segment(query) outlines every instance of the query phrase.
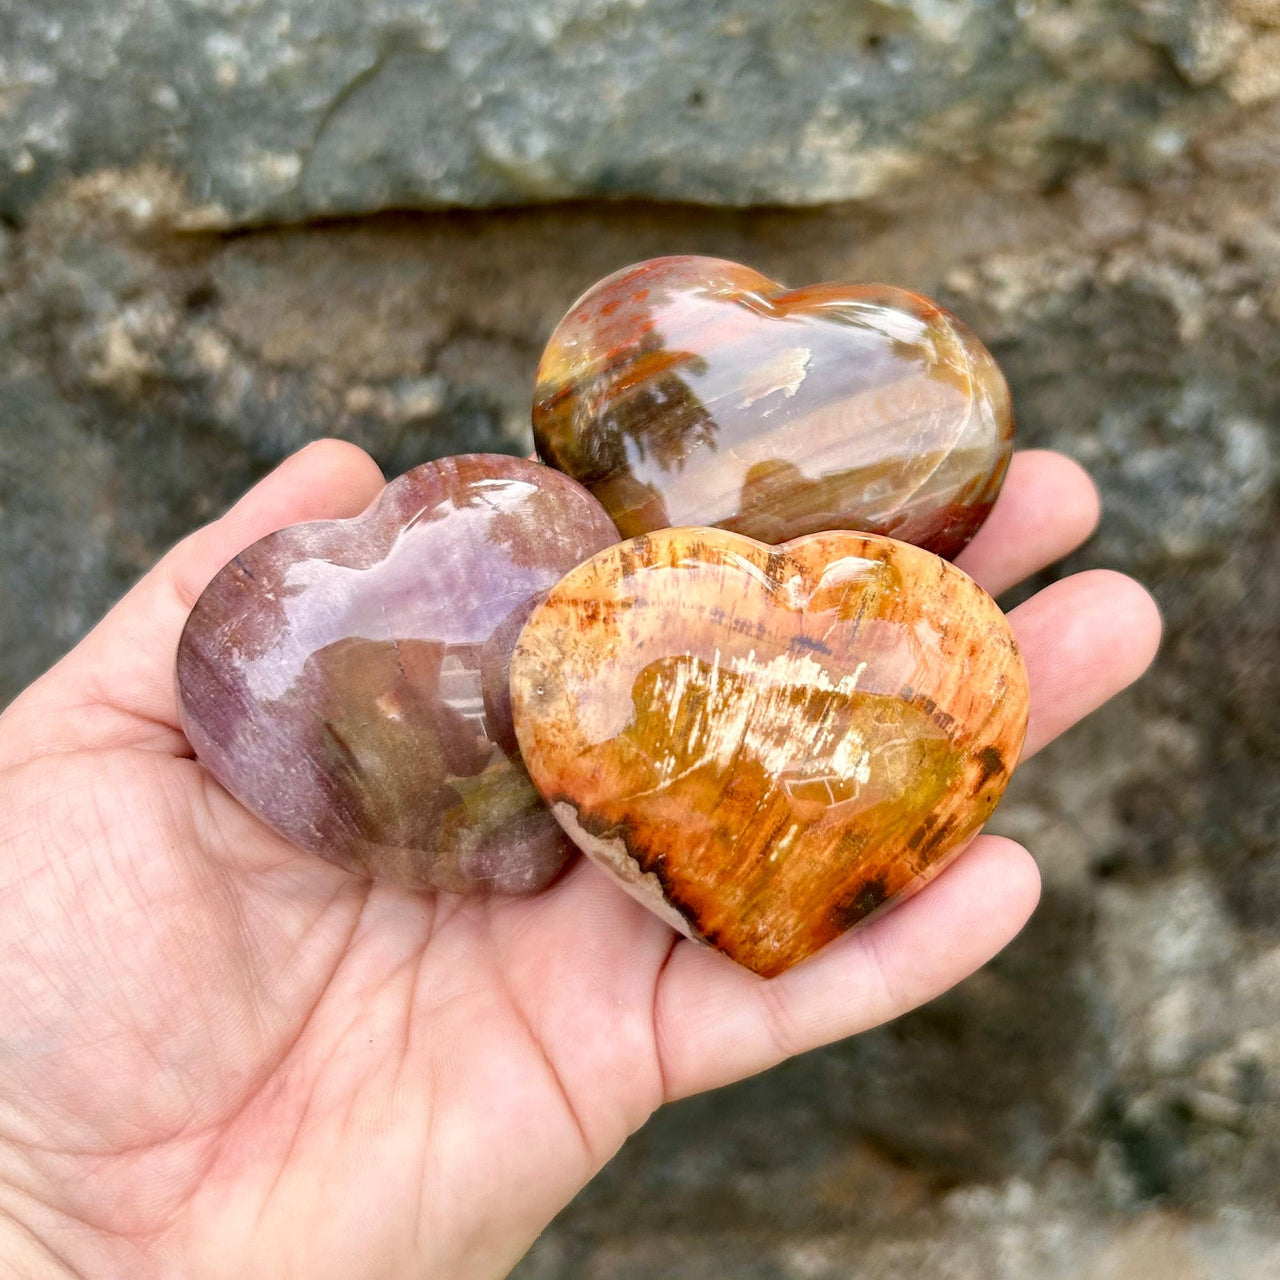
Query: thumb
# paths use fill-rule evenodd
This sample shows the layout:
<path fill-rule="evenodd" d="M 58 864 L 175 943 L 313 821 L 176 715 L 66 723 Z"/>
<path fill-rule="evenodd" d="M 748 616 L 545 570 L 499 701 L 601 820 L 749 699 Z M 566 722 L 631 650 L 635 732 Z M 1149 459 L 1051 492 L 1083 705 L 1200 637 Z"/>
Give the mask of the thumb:
<path fill-rule="evenodd" d="M 253 488 L 224 516 L 190 535 L 167 553 L 69 654 L 25 691 L 0 718 L 0 767 L 51 751 L 129 746 L 184 753 L 187 748 L 178 725 L 174 672 L 177 645 L 185 620 L 200 592 L 227 561 L 260 537 L 293 523 L 357 515 L 376 497 L 383 484 L 382 473 L 371 457 L 353 444 L 322 439 L 291 456 Z"/>

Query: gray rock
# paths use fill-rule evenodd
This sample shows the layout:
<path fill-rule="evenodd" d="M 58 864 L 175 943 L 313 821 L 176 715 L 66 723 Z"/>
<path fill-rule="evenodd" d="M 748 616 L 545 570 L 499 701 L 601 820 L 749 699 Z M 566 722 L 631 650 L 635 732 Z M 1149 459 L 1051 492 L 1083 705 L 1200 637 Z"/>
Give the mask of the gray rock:
<path fill-rule="evenodd" d="M 1254 71 L 1242 22 L 1206 0 L 1041 6 L 1002 1 L 714 0 L 498 0 L 480 5 L 437 0 L 142 0 L 125 6 L 113 0 L 16 0 L 0 16 L 0 209 L 16 217 L 56 178 L 154 161 L 179 176 L 187 189 L 180 222 L 220 227 L 403 207 L 486 206 L 584 196 L 636 196 L 730 204 L 804 204 L 867 197 L 936 160 L 995 158 L 1051 181 L 1086 157 L 1111 154 L 1136 171 L 1165 166 L 1187 143 L 1183 115 L 1212 110 L 1222 84 L 1251 99 L 1273 93 L 1264 63 Z"/>

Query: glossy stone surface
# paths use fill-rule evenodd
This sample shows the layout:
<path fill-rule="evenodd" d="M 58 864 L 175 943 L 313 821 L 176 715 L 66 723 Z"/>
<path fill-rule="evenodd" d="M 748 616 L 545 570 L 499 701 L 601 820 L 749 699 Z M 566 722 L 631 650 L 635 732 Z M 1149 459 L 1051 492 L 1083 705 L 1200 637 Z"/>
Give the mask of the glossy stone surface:
<path fill-rule="evenodd" d="M 197 601 L 180 641 L 177 670 L 182 726 L 200 761 L 243 804 L 295 844 L 360 873 L 446 890 L 524 892 L 540 888 L 556 874 L 570 849 L 520 764 L 510 717 L 508 665 L 512 647 L 533 606 L 566 570 L 616 540 L 616 531 L 597 502 L 572 480 L 532 462 L 499 455 L 468 455 L 419 466 L 388 485 L 375 503 L 358 518 L 296 525 L 259 540 L 224 567 Z"/>
<path fill-rule="evenodd" d="M 889 535 L 952 558 L 969 541 L 994 504 L 1012 451 L 1013 417 L 1006 381 L 986 348 L 961 322 L 922 296 L 884 285 L 820 284 L 790 291 L 745 266 L 707 257 L 667 257 L 642 263 L 604 279 L 581 297 L 553 332 L 538 369 L 533 421 L 539 456 L 586 485 L 605 505 L 625 537 L 670 526 L 720 526 L 772 544 L 821 530 L 852 529 Z"/>
<path fill-rule="evenodd" d="M 996 604 L 961 571 L 927 552 L 890 539 L 840 532 L 809 535 L 774 549 L 725 530 L 665 530 L 614 546 L 568 574 L 533 613 L 517 644 L 511 668 L 513 714 L 520 748 L 534 782 L 574 840 L 638 899 L 692 937 L 700 937 L 763 976 L 777 974 L 939 872 L 989 815 L 1007 782 L 1024 740 L 1028 700 L 1025 671 L 1010 628 Z"/>

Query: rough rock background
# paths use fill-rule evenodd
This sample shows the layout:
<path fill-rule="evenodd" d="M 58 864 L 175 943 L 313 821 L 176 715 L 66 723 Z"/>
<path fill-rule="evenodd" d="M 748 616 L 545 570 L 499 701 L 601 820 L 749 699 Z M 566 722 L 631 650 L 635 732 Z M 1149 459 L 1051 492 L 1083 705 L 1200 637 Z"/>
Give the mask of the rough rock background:
<path fill-rule="evenodd" d="M 461 448 L 525 449 L 532 374 L 544 337 L 580 288 L 626 261 L 688 250 L 741 258 L 786 281 L 883 278 L 941 296 L 990 342 L 1012 383 L 1023 442 L 1063 448 L 1093 469 L 1107 506 L 1099 536 L 1064 569 L 1104 564 L 1136 573 L 1161 599 L 1169 635 L 1152 676 L 1020 772 L 994 824 L 1036 851 L 1048 885 L 1040 913 L 1008 953 L 947 997 L 891 1026 L 659 1115 L 549 1230 L 517 1272 L 520 1280 L 1027 1280 L 1273 1280 L 1280 1272 L 1280 177 L 1280 4 L 1275 0 L 795 0 L 619 0 L 369 0 L 10 0 L 0 23 L 0 703 L 63 650 L 171 540 L 216 512 L 288 450 L 326 432 L 358 440 L 391 471 Z"/>
<path fill-rule="evenodd" d="M 1252 48 L 1248 22 L 1273 16 L 1272 0 L 1246 0 L 1235 16 L 1201 0 L 1087 0 L 1074 4 L 993 0 L 561 0 L 145 0 L 11 0 L 0 13 L 0 157 L 11 173 L 0 207 L 16 215 L 61 176 L 153 158 L 185 179 L 191 198 L 186 225 L 216 226 L 424 205 L 493 205 L 587 195 L 803 205 L 875 194 L 901 175 L 946 158 L 989 159 L 1026 171 L 1051 172 L 1078 151 L 1113 155 L 1141 168 L 1176 146 L 1182 122 L 1204 115 L 1197 87 L 1220 83 L 1236 98 L 1253 99 L 1274 90 L 1275 69 Z"/>

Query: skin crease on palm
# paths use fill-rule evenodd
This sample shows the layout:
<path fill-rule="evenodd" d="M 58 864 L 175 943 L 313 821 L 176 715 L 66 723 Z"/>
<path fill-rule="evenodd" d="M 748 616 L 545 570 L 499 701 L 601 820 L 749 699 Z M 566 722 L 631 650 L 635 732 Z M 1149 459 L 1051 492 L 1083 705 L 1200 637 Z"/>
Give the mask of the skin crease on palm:
<path fill-rule="evenodd" d="M 1014 937 L 1035 907 L 1040 883 L 1030 854 L 1007 839 L 984 835 L 916 897 L 770 983 L 677 936 L 581 860 L 547 892 L 524 900 L 434 897 L 363 881 L 289 846 L 243 810 L 199 768 L 177 727 L 172 668 L 181 625 L 201 589 L 226 560 L 253 540 L 291 522 L 357 514 L 383 483 L 375 463 L 353 446 L 326 440 L 289 459 L 223 518 L 183 541 L 67 656 L 0 716 L 0 1199 L 0 1269 L 6 1276 L 279 1280 L 483 1280 L 504 1275 L 550 1220 L 661 1103 L 744 1078 L 801 1051 L 862 1031 L 923 1003 L 974 971 Z M 1029 755 L 1139 676 L 1156 652 L 1160 619 L 1146 592 L 1122 575 L 1092 570 L 1055 582 L 1011 613 L 1032 682 Z M 958 563 L 995 594 L 1079 545 L 1098 519 L 1094 487 L 1074 463 L 1048 452 L 1018 454 L 995 512 Z"/>

